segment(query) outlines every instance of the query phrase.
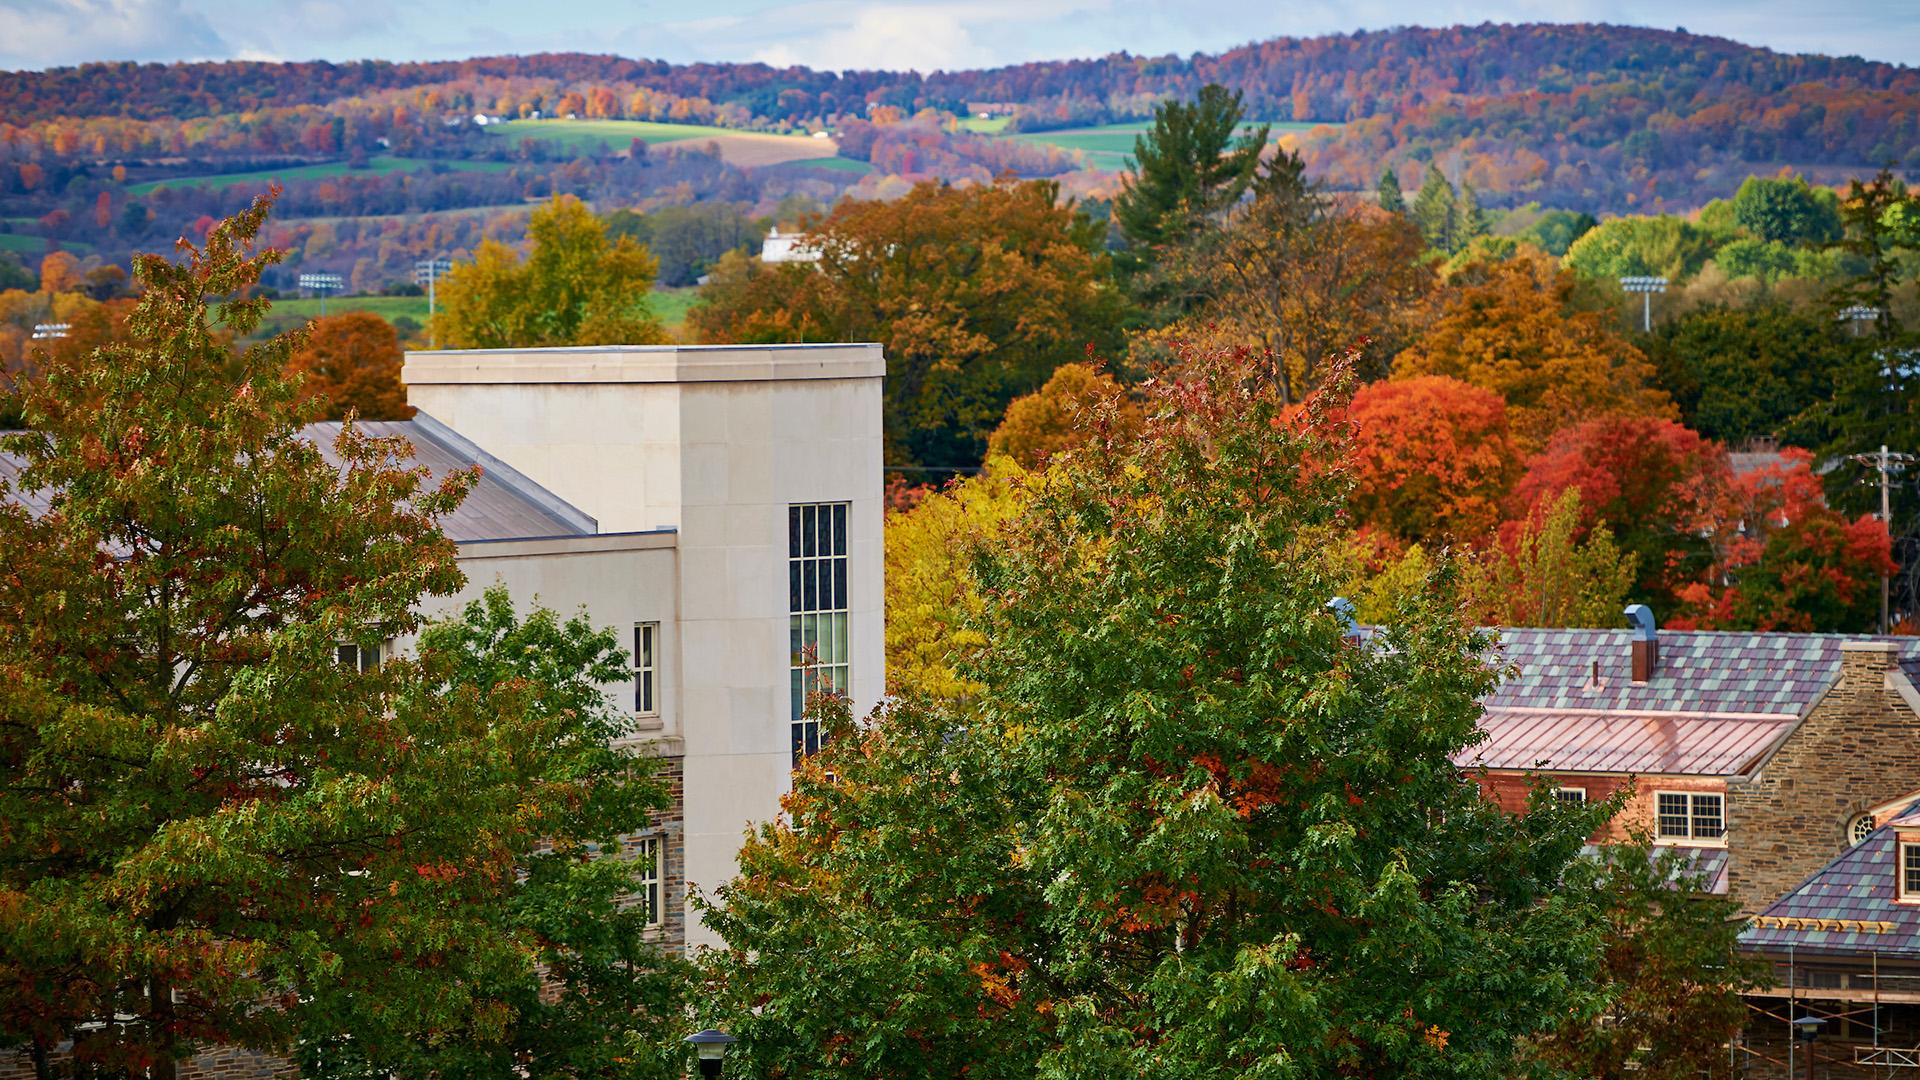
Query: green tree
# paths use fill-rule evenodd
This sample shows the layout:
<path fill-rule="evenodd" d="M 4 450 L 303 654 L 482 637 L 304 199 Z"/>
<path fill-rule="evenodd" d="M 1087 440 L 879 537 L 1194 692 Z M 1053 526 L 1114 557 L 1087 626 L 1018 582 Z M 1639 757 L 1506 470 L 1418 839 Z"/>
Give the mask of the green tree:
<path fill-rule="evenodd" d="M 1388 167 L 1383 172 L 1378 183 L 1376 191 L 1378 206 L 1383 210 L 1393 213 L 1405 213 L 1406 204 L 1399 180 L 1394 170 Z"/>
<path fill-rule="evenodd" d="M 1132 171 L 1123 178 L 1122 189 L 1113 204 L 1113 216 L 1124 242 L 1116 263 L 1148 306 L 1170 318 L 1186 311 L 1186 290 L 1176 276 L 1164 272 L 1175 254 L 1212 220 L 1237 203 L 1254 181 L 1270 128 L 1264 124 L 1242 132 L 1242 94 L 1208 83 L 1190 103 L 1171 99 L 1156 106 L 1152 128 L 1136 138 Z"/>
<path fill-rule="evenodd" d="M 435 523 L 459 504 L 474 475 L 456 472 L 429 490 L 400 443 L 343 431 L 329 459 L 300 432 L 312 412 L 286 368 L 297 337 L 275 338 L 232 354 L 217 326 L 244 337 L 259 326 L 268 302 L 246 297 L 276 252 L 250 253 L 268 200 L 213 228 L 181 265 L 147 254 L 135 264 L 145 291 L 122 339 L 79 361 L 55 363 L 24 391 L 30 431 L 6 439 L 21 471 L 0 493 L 0 727 L 0 1045 L 27 1047 L 45 1077 L 64 1042 L 84 1072 L 167 1077 L 199 1045 L 229 1043 L 276 1051 L 346 1037 L 365 1060 L 405 1062 L 404 1045 L 495 1046 L 494 1060 L 539 1053 L 539 971 L 626 979 L 589 938 L 553 921 L 562 902 L 593 911 L 618 869 L 573 870 L 558 859 L 642 821 L 662 792 L 633 758 L 609 750 L 610 715 L 584 695 L 617 668 L 604 639 L 536 620 L 510 627 L 495 618 L 426 633 L 419 658 L 365 667 L 334 662 L 342 642 L 371 646 L 416 631 L 418 603 L 461 587 L 454 547 Z M 588 1026 L 584 1018 L 547 1040 L 597 1048 L 645 1019 L 629 1013 L 613 1033 Z"/>
<path fill-rule="evenodd" d="M 1550 209 L 1543 212 L 1521 232 L 1519 238 L 1533 243 L 1555 257 L 1563 256 L 1574 242 L 1597 225 L 1597 221 L 1590 214 L 1558 209 Z"/>
<path fill-rule="evenodd" d="M 1636 580 L 1637 558 L 1621 551 L 1605 524 L 1585 528 L 1579 489 L 1565 489 L 1543 514 L 1527 517 L 1500 543 L 1476 556 L 1466 575 L 1467 589 L 1475 619 L 1484 625 L 1544 627 L 1616 627 Z"/>
<path fill-rule="evenodd" d="M 1831 189 L 1812 189 L 1803 177 L 1797 176 L 1770 179 L 1750 176 L 1743 182 L 1732 200 L 1733 215 L 1738 224 L 1762 241 L 1774 241 L 1789 245 L 1824 245 L 1841 239 L 1842 227 L 1838 198 Z"/>
<path fill-rule="evenodd" d="M 1501 813 L 1451 759 L 1475 738 L 1478 700 L 1496 677 L 1478 658 L 1491 641 L 1464 621 L 1453 574 L 1443 565 L 1368 645 L 1354 645 L 1326 604 L 1338 582 L 1321 541 L 1338 514 L 1342 482 L 1317 405 L 1296 424 L 1259 370 L 1231 350 L 1186 357 L 1181 378 L 1158 384 L 1142 440 L 1064 457 L 993 548 L 973 552 L 987 602 L 978 624 L 988 643 L 967 673 L 983 687 L 965 704 L 904 701 L 871 726 L 833 717 L 830 747 L 798 775 L 786 817 L 755 834 L 712 922 L 731 947 L 716 960 L 751 1073 L 770 1076 L 1134 1077 L 1396 1075 L 1482 1077 L 1509 1073 L 1522 1040 L 1596 1008 L 1591 902 L 1556 885 L 1607 809 L 1541 806 L 1520 817 Z"/>
<path fill-rule="evenodd" d="M 1430 165 L 1412 208 L 1412 217 L 1430 247 L 1451 254 L 1461 246 L 1457 196 L 1452 184 L 1438 167 Z"/>
<path fill-rule="evenodd" d="M 1717 306 L 1695 310 L 1659 325 L 1644 345 L 1656 372 L 1655 381 L 1671 395 L 1685 424 L 1709 438 L 1737 446 L 1750 439 L 1765 437 L 1806 439 L 1805 429 L 1832 396 L 1835 381 L 1859 349 L 1827 312 L 1802 312 L 1774 301 L 1743 309 Z"/>
<path fill-rule="evenodd" d="M 1582 235 L 1568 247 L 1562 264 L 1587 278 L 1610 282 L 1624 276 L 1662 275 L 1677 284 L 1696 274 L 1714 252 L 1712 235 L 1683 219 L 1666 215 L 1649 217 L 1630 216 L 1608 219 Z"/>
<path fill-rule="evenodd" d="M 1746 1024 L 1748 1010 L 1739 993 L 1768 982 L 1766 965 L 1741 953 L 1737 938 L 1745 924 L 1734 901 L 1709 891 L 1708 883 L 1673 849 L 1657 847 L 1641 835 L 1628 843 L 1604 847 L 1593 859 L 1580 861 L 1569 875 L 1568 887 L 1590 891 L 1598 900 L 1607 929 L 1602 957 L 1604 1023 L 1574 1018 L 1540 1044 L 1541 1058 L 1569 1075 L 1596 1080 L 1685 1080 L 1725 1074 L 1728 1043 Z"/>
<path fill-rule="evenodd" d="M 694 334 L 708 342 L 879 341 L 887 348 L 884 420 L 889 464 L 963 468 L 978 464 L 1011 399 L 1039 388 L 1060 364 L 1118 348 L 1122 305 L 1097 228 L 1059 198 L 1059 186 L 1047 181 L 1009 182 L 964 188 L 925 182 L 894 201 L 847 200 L 808 230 L 808 243 L 822 254 L 818 262 L 768 265 L 738 257 L 722 260 L 688 320 Z"/>
<path fill-rule="evenodd" d="M 1454 239 L 1455 248 L 1460 249 L 1470 245 L 1478 238 L 1488 234 L 1488 222 L 1486 213 L 1481 206 L 1477 194 L 1471 185 L 1463 182 L 1460 188 L 1457 206 L 1457 233 Z"/>
<path fill-rule="evenodd" d="M 619 209 L 606 217 L 610 237 L 630 237 L 658 260 L 658 278 L 661 285 L 676 287 L 691 286 L 729 251 L 754 252 L 765 235 L 770 222 L 753 219 L 740 205 L 712 200 L 685 205 L 671 205 L 644 213 L 630 209 Z"/>
<path fill-rule="evenodd" d="M 519 348 L 568 345 L 647 344 L 665 341 L 664 333 L 648 302 L 658 265 L 646 249 L 625 235 L 609 241 L 606 227 L 578 198 L 558 196 L 533 211 L 529 224 L 531 252 L 524 260 L 509 247 L 492 240 L 482 241 L 472 262 L 459 264 L 438 286 L 439 311 L 434 320 L 438 341 L 451 348 Z"/>

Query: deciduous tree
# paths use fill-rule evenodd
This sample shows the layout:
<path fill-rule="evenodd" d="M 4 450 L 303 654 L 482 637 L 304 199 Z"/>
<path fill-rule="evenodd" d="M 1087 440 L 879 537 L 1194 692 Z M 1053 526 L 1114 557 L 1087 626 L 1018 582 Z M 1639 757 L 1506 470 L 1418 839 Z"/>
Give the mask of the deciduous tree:
<path fill-rule="evenodd" d="M 1600 315 L 1573 306 L 1574 278 L 1541 258 L 1522 255 L 1457 277 L 1443 299 L 1440 314 L 1393 363 L 1395 377 L 1442 375 L 1495 391 L 1507 400 L 1512 431 L 1523 453 L 1540 448 L 1555 431 L 1590 417 L 1609 414 L 1665 416 L 1672 412 L 1665 393 L 1651 386 L 1653 369 L 1638 348 L 1604 329 Z"/>
<path fill-rule="evenodd" d="M 438 286 L 439 312 L 435 317 L 438 340 L 452 348 L 491 348 L 658 343 L 666 338 L 648 303 L 658 265 L 646 249 L 624 235 L 609 241 L 605 225 L 573 196 L 558 196 L 533 212 L 527 229 L 532 247 L 526 259 L 494 240 L 483 240 L 471 262 L 458 264 Z"/>
<path fill-rule="evenodd" d="M 403 357 L 397 333 L 390 322 L 369 312 L 348 312 L 316 319 L 289 360 L 290 370 L 302 376 L 301 395 L 324 402 L 320 415 L 337 421 L 351 414 L 370 420 L 404 420 L 414 415 L 400 380 Z"/>
<path fill-rule="evenodd" d="M 1542 511 L 1518 522 L 1500 538 L 1500 542 L 1476 554 L 1465 577 L 1473 616 L 1481 625 L 1543 627 L 1616 627 L 1636 581 L 1637 559 L 1621 551 L 1605 524 L 1584 525 L 1579 489 L 1570 487 Z"/>
<path fill-rule="evenodd" d="M 1501 519 L 1505 501 L 1522 466 L 1507 427 L 1505 402 L 1494 392 L 1449 378 L 1430 376 L 1368 384 L 1355 393 L 1347 414 L 1354 430 L 1348 458 L 1356 481 L 1350 504 L 1356 519 L 1408 542 L 1475 541 L 1490 533 Z"/>
<path fill-rule="evenodd" d="M 989 456 L 1004 456 L 1029 469 L 1043 466 L 1049 457 L 1095 438 L 1127 439 L 1136 435 L 1142 419 L 1140 408 L 1117 381 L 1097 364 L 1076 362 L 1060 365 L 1039 390 L 1011 402 L 1002 421 L 988 439 Z"/>
<path fill-rule="evenodd" d="M 697 337 L 712 342 L 880 341 L 888 359 L 884 417 L 890 464 L 965 468 L 981 462 L 989 434 L 999 425 L 1011 399 L 1039 388 L 1059 364 L 1087 355 L 1088 345 L 1105 354 L 1117 347 L 1121 305 L 1096 228 L 1059 199 L 1056 184 L 1033 180 L 959 189 L 925 182 L 894 202 L 848 200 L 807 230 L 807 245 L 821 253 L 819 262 L 766 265 L 747 259 L 724 259 L 688 320 Z"/>
<path fill-rule="evenodd" d="M 1524 1039 L 1598 1006 L 1589 992 L 1597 950 L 1588 898 L 1557 885 L 1604 809 L 1545 806 L 1517 818 L 1498 811 L 1451 759 L 1476 738 L 1477 700 L 1496 676 L 1478 657 L 1491 642 L 1464 622 L 1450 574 L 1441 570 L 1370 644 L 1355 644 L 1325 605 L 1337 583 L 1320 543 L 1344 486 L 1317 406 L 1297 425 L 1259 369 L 1227 354 L 1188 357 L 1183 378 L 1158 384 L 1142 439 L 1064 457 L 994 545 L 974 553 L 986 604 L 976 624 L 989 645 L 964 672 L 982 687 L 963 705 L 907 700 L 863 727 L 835 717 L 829 746 L 798 777 L 784 817 L 755 833 L 712 921 L 731 947 L 717 959 L 749 1072 L 779 1076 L 1141 1076 L 1505 1075 Z"/>
<path fill-rule="evenodd" d="M 275 253 L 249 254 L 268 202 L 215 225 L 180 265 L 143 255 L 136 268 L 146 290 L 124 339 L 27 387 L 28 431 L 6 442 L 22 467 L 0 490 L 0 746 L 0 1045 L 26 1045 L 45 1076 L 63 1044 L 84 1072 L 171 1077 L 178 1059 L 211 1042 L 273 1050 L 332 1045 L 382 1075 L 433 1059 L 466 1074 L 611 1066 L 645 1017 L 628 1008 L 609 1033 L 606 1010 L 575 1004 L 658 999 L 621 989 L 647 957 L 610 944 L 623 930 L 572 925 L 567 907 L 598 916 L 623 885 L 620 866 L 583 867 L 584 850 L 642 822 L 662 791 L 634 758 L 609 746 L 618 725 L 598 686 L 625 669 L 612 636 L 546 616 L 517 621 L 500 595 L 455 626 L 424 633 L 419 656 L 368 667 L 334 662 L 342 642 L 371 646 L 418 630 L 418 603 L 461 586 L 454 548 L 436 526 L 473 481 L 462 472 L 427 490 L 398 443 L 343 431 L 331 462 L 300 433 L 308 411 L 285 367 L 295 341 L 275 338 L 232 354 L 214 325 L 254 331 L 268 304 L 245 297 Z M 554 972 L 561 1001 L 541 999 L 541 968 Z"/>

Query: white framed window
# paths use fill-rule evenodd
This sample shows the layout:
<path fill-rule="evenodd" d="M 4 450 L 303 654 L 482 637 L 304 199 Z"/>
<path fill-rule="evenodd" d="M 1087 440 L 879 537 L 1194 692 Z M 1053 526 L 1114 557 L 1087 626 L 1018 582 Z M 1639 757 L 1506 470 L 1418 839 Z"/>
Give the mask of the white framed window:
<path fill-rule="evenodd" d="M 1865 841 L 1872 833 L 1877 825 L 1872 814 L 1861 814 L 1854 817 L 1848 825 L 1847 835 L 1850 845 L 1857 846 Z"/>
<path fill-rule="evenodd" d="M 1903 837 L 1899 845 L 1899 886 L 1898 899 L 1904 902 L 1913 902 L 1920 903 L 1920 842 L 1915 842 Z"/>
<path fill-rule="evenodd" d="M 660 624 L 656 622 L 642 622 L 634 625 L 632 655 L 634 690 L 634 712 L 641 716 L 658 716 L 658 670 L 660 635 Z"/>
<path fill-rule="evenodd" d="M 1657 792 L 1656 797 L 1656 835 L 1663 839 L 1721 840 L 1725 833 L 1723 795 L 1716 793 Z"/>
<path fill-rule="evenodd" d="M 639 898 L 645 906 L 647 926 L 651 927 L 661 925 L 663 910 L 662 895 L 664 847 L 661 836 L 639 838 L 636 847 L 635 859 L 640 863 L 639 884 Z"/>
<path fill-rule="evenodd" d="M 822 741 L 818 723 L 806 714 L 807 700 L 816 692 L 847 694 L 850 684 L 850 655 L 848 645 L 848 503 L 791 504 L 789 510 L 790 710 L 792 764 L 797 767 L 803 758 L 819 750 Z"/>
<path fill-rule="evenodd" d="M 1587 803 L 1587 791 L 1584 787 L 1563 786 L 1554 789 L 1553 795 L 1554 801 L 1567 803 L 1582 804 Z"/>
<path fill-rule="evenodd" d="M 368 672 L 376 669 L 382 661 L 382 647 L 378 644 L 342 643 L 336 646 L 336 662 L 340 667 L 359 672 Z"/>

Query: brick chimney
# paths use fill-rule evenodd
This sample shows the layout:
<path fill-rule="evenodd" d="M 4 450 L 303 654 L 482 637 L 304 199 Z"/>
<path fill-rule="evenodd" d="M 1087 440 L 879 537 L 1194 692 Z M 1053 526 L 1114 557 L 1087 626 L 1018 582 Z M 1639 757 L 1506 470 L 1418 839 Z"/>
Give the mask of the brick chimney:
<path fill-rule="evenodd" d="M 1650 681 L 1658 666 L 1658 638 L 1655 618 L 1650 608 L 1643 604 L 1633 604 L 1624 609 L 1624 613 L 1629 622 L 1631 630 L 1631 679 L 1634 684 L 1644 684 Z"/>

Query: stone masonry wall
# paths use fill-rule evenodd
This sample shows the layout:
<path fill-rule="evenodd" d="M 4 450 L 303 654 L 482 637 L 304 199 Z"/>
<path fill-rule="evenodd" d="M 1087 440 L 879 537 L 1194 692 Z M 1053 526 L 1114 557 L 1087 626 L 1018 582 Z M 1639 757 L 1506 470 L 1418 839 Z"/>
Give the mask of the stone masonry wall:
<path fill-rule="evenodd" d="M 1890 643 L 1845 642 L 1839 679 L 1758 773 L 1728 784 L 1729 893 L 1747 913 L 1758 912 L 1806 879 L 1845 848 L 1847 824 L 1859 813 L 1920 788 L 1920 718 L 1888 681 L 1896 657 Z"/>

